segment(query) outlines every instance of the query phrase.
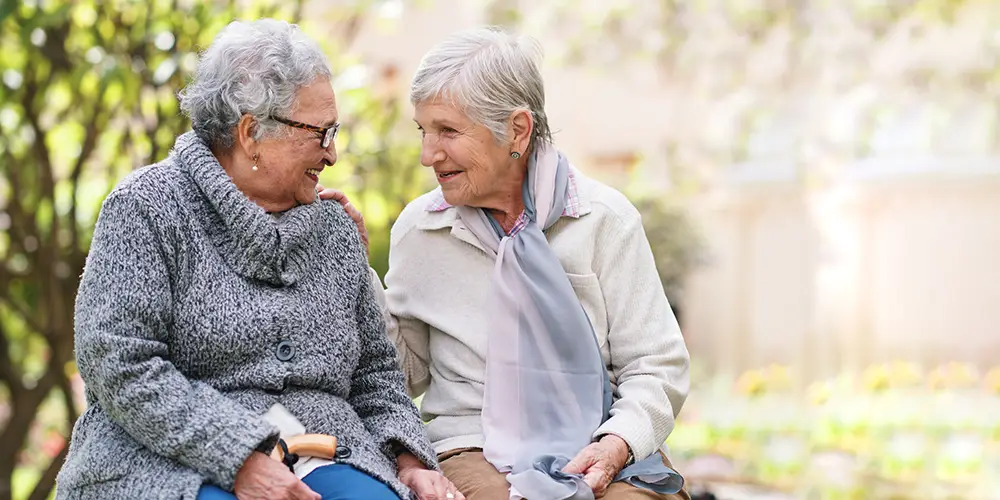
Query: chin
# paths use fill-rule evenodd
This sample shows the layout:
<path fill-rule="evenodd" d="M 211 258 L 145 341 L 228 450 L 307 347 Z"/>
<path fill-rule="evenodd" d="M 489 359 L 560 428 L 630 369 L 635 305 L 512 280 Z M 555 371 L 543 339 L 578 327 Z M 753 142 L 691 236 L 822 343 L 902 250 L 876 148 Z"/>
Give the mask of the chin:
<path fill-rule="evenodd" d="M 442 193 L 445 200 L 449 205 L 457 207 L 469 205 L 469 201 L 466 197 L 459 195 L 455 193 L 450 193 L 446 191 Z"/>
<path fill-rule="evenodd" d="M 318 194 L 314 191 L 309 193 L 304 193 L 296 198 L 298 203 L 302 205 L 310 204 L 320 199 L 319 198 Z"/>

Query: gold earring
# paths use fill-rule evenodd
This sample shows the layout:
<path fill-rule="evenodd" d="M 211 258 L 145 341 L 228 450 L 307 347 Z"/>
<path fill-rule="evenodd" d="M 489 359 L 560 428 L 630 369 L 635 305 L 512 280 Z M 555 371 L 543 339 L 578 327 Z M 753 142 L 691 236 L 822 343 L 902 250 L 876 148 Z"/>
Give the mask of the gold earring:
<path fill-rule="evenodd" d="M 515 159 L 519 159 L 521 155 L 520 153 L 515 151 L 510 153 L 511 158 L 517 160 Z"/>
<path fill-rule="evenodd" d="M 255 153 L 252 157 L 254 164 L 253 162 L 252 170 L 254 171 L 258 171 L 258 166 L 259 154 Z"/>

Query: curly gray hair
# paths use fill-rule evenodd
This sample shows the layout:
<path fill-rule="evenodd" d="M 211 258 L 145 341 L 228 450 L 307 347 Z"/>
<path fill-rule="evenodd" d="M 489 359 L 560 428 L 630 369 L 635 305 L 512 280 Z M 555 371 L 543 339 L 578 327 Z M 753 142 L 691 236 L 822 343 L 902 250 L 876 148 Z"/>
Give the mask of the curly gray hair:
<path fill-rule="evenodd" d="M 326 58 L 316 42 L 310 39 L 294 24 L 272 19 L 262 19 L 252 22 L 232 22 L 217 34 L 211 45 L 202 53 L 193 79 L 178 95 L 181 110 L 191 119 L 193 128 L 197 135 L 208 144 L 226 149 L 232 148 L 234 142 L 233 129 L 244 114 L 250 114 L 258 120 L 253 132 L 256 139 L 276 136 L 281 133 L 280 124 L 268 118 L 275 115 L 287 117 L 294 106 L 298 90 L 320 77 L 332 78 Z"/>
<path fill-rule="evenodd" d="M 552 139 L 545 108 L 544 85 L 539 66 L 543 51 L 537 41 L 529 37 L 510 34 L 497 27 L 486 27 L 455 33 L 440 43 L 424 56 L 411 83 L 410 100 L 415 105 L 444 96 L 450 98 L 472 119 L 490 129 L 497 143 L 502 144 L 511 140 L 507 135 L 507 125 L 512 113 L 521 110 L 527 110 L 532 114 L 534 126 L 529 145 L 529 152 L 540 142 L 551 143 Z"/>

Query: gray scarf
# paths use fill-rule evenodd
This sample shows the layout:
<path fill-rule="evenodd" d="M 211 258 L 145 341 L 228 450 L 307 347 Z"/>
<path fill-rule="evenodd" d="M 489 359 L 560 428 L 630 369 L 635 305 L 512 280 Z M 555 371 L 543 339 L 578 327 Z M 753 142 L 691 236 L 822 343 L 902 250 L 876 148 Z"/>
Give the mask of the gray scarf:
<path fill-rule="evenodd" d="M 486 379 L 482 418 L 485 441 L 483 454 L 500 471 L 506 473 L 511 487 L 510 499 L 593 500 L 594 495 L 581 476 L 562 473 L 562 468 L 591 441 L 593 433 L 608 418 L 612 400 L 611 385 L 592 326 L 561 265 L 542 231 L 557 222 L 563 213 L 570 166 L 566 158 L 552 147 L 542 147 L 531 156 L 523 189 L 526 223 L 516 225 L 509 236 L 485 210 L 463 206 L 457 208 L 461 220 L 496 257 L 491 286 Z M 624 469 L 615 479 L 664 494 L 677 493 L 684 483 L 680 475 L 664 465 L 657 453 Z"/>

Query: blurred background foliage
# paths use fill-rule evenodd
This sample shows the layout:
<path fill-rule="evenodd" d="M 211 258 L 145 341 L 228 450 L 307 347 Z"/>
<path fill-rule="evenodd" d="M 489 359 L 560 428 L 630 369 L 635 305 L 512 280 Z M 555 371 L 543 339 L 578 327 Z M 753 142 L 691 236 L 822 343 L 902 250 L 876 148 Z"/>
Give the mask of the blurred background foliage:
<path fill-rule="evenodd" d="M 335 85 L 344 123 L 338 145 L 340 157 L 337 168 L 325 171 L 322 183 L 344 189 L 365 213 L 371 233 L 371 265 L 383 276 L 387 268 L 389 228 L 404 205 L 432 187 L 419 164 L 419 137 L 399 122 L 408 122 L 394 93 L 365 86 L 364 65 L 346 51 L 376 1 L 340 2 L 319 33 L 315 24 L 301 23 L 303 1 L 80 0 L 76 1 L 2 0 L 0 7 L 0 241 L 0 499 L 44 499 L 52 495 L 55 477 L 65 456 L 72 424 L 83 409 L 82 385 L 73 363 L 73 304 L 101 200 L 132 169 L 164 159 L 177 136 L 190 128 L 187 119 L 179 112 L 176 96 L 194 70 L 199 49 L 206 47 L 220 29 L 234 19 L 277 18 L 299 23 L 323 45 L 337 79 Z M 682 272 L 671 270 L 664 278 L 675 283 Z M 668 254 L 675 252 L 676 243 L 669 243 Z M 659 229 L 665 242 L 670 230 Z"/>

